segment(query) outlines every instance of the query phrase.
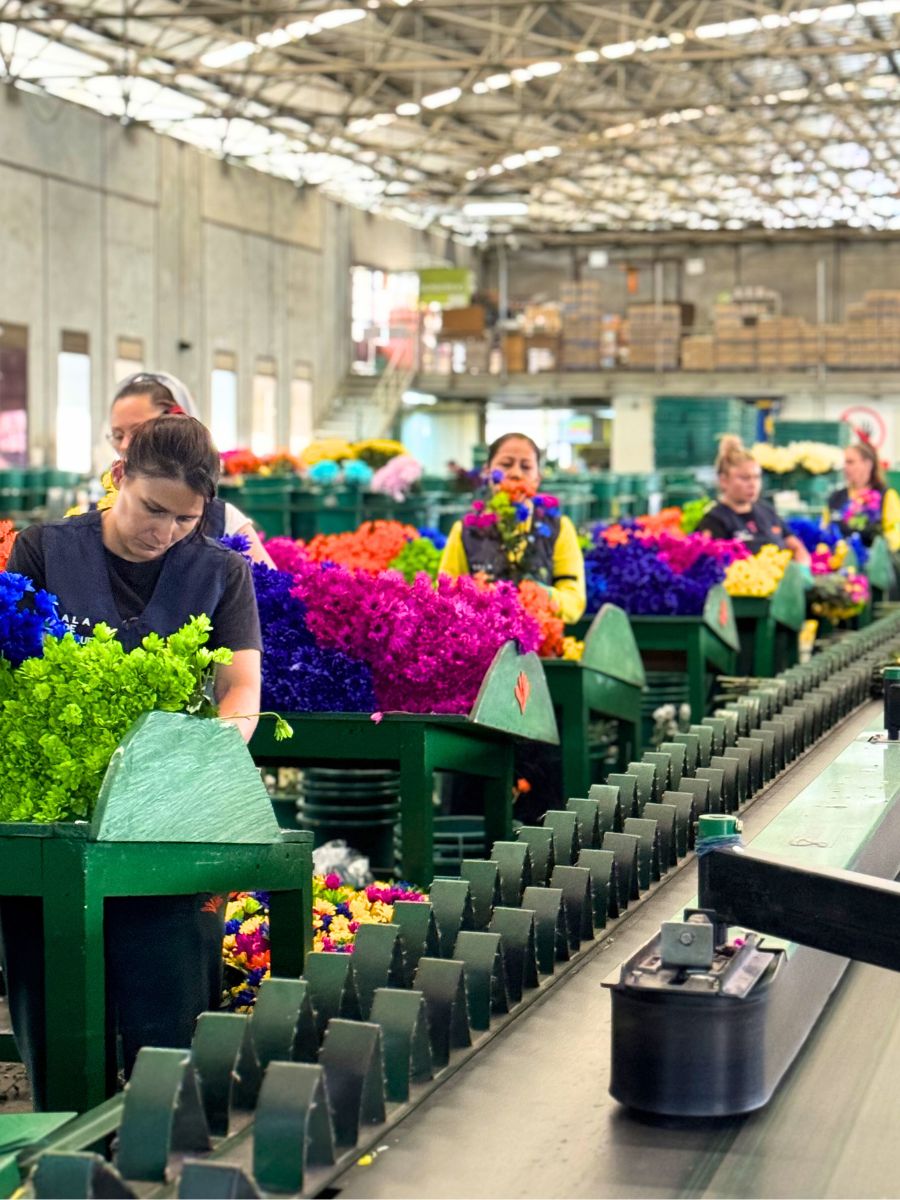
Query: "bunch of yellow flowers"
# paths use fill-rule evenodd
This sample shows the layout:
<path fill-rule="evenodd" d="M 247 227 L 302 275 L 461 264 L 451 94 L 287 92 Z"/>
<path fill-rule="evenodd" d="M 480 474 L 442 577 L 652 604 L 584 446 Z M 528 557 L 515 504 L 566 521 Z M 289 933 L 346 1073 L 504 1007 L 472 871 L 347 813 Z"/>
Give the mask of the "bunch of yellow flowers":
<path fill-rule="evenodd" d="M 838 470 L 843 466 L 843 453 L 841 448 L 824 443 L 801 441 L 791 443 L 787 446 L 775 446 L 769 443 L 756 443 L 751 450 L 751 454 L 763 470 L 775 474 L 785 474 L 799 468 L 816 475 Z"/>
<path fill-rule="evenodd" d="M 563 639 L 563 648 L 561 657 L 566 660 L 579 661 L 582 659 L 584 651 L 584 641 L 568 636 Z"/>
<path fill-rule="evenodd" d="M 724 583 L 725 588 L 729 595 L 736 597 L 746 597 L 763 598 L 771 596 L 777 588 L 792 556 L 788 549 L 780 549 L 773 545 L 766 545 L 754 556 L 734 561 L 727 567 Z"/>

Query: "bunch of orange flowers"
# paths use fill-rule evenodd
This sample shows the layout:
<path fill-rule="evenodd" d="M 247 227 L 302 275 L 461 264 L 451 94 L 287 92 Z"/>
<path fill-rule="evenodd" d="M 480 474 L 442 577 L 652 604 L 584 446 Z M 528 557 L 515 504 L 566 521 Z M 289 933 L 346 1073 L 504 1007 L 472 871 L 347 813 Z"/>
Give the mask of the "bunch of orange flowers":
<path fill-rule="evenodd" d="M 314 562 L 332 562 L 349 568 L 360 569 L 374 574 L 386 570 L 409 542 L 417 539 L 419 535 L 415 527 L 395 521 L 377 520 L 362 524 L 356 531 L 330 535 L 317 535 L 305 547 L 306 555 Z"/>
<path fill-rule="evenodd" d="M 7 562 L 11 553 L 16 534 L 14 526 L 11 521 L 5 520 L 0 522 L 0 571 L 5 570 Z"/>
<path fill-rule="evenodd" d="M 524 580 L 519 585 L 520 602 L 527 613 L 539 623 L 541 637 L 541 643 L 538 649 L 539 657 L 550 658 L 563 657 L 564 648 L 564 625 L 548 592 L 543 586 L 531 580 Z"/>

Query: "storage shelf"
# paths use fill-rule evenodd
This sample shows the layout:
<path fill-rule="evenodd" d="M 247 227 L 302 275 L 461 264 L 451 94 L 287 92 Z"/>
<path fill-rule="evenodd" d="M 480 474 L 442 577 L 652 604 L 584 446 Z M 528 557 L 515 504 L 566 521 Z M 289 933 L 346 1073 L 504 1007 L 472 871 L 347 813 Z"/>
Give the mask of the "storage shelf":
<path fill-rule="evenodd" d="M 633 370 L 585 372 L 550 372 L 538 374 L 482 375 L 467 374 L 447 375 L 424 373 L 418 375 L 413 385 L 416 389 L 442 398 L 471 399 L 506 399 L 513 401 L 545 398 L 607 400 L 614 395 L 633 394 L 712 396 L 733 395 L 745 397 L 801 394 L 819 397 L 834 395 L 876 399 L 900 395 L 900 371 L 848 371 L 807 369 L 803 370 L 764 372 L 756 371 L 660 372 Z"/>

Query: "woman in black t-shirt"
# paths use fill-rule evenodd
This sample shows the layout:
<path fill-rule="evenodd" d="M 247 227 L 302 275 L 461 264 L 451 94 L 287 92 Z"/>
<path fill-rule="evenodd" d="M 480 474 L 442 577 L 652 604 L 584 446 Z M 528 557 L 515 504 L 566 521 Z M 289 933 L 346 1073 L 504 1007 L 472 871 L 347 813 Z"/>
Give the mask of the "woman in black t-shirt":
<path fill-rule="evenodd" d="M 774 508 L 759 499 L 761 488 L 761 468 L 736 436 L 726 435 L 721 439 L 716 464 L 720 489 L 720 501 L 706 514 L 697 527 L 697 532 L 707 531 L 716 539 L 733 539 L 743 542 L 751 553 L 757 553 L 764 545 L 771 544 L 791 550 L 795 561 L 807 565 L 810 560 L 808 552 L 799 539 L 785 531 L 783 525 Z"/>
<path fill-rule="evenodd" d="M 250 567 L 241 555 L 204 536 L 199 529 L 215 491 L 220 459 L 205 427 L 187 416 L 162 416 L 136 429 L 125 458 L 113 467 L 118 496 L 112 508 L 29 529 L 17 538 L 7 567 L 57 595 L 64 619 L 75 634 L 88 633 L 100 621 L 110 624 L 125 649 L 133 649 L 151 632 L 165 637 L 177 631 L 192 616 L 205 613 L 213 623 L 210 645 L 231 648 L 232 663 L 217 667 L 215 694 L 220 716 L 249 741 L 259 711 L 261 636 Z M 127 1075 L 142 1045 L 188 1047 L 198 1014 L 220 1004 L 224 897 L 204 895 L 111 898 L 104 908 L 109 1011 L 117 1015 Z M 23 1062 L 28 1066 L 36 1108 L 45 1107 L 46 1051 L 44 1011 L 45 980 L 40 900 L 29 897 L 0 898 L 0 921 L 10 1013 Z M 152 951 L 165 946 L 162 957 Z"/>

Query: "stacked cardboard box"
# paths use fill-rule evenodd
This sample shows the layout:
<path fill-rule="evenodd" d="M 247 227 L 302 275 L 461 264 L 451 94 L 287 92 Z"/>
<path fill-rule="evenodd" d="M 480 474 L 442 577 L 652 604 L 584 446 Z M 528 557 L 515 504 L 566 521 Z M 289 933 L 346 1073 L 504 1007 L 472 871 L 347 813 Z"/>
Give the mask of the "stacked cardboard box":
<path fill-rule="evenodd" d="M 847 365 L 851 367 L 876 369 L 881 368 L 895 368 L 900 366 L 900 291 L 870 291 L 865 294 L 862 303 L 848 306 L 846 315 Z"/>
<path fill-rule="evenodd" d="M 761 369 L 798 369 L 814 366 L 818 360 L 819 346 L 819 336 L 816 328 L 801 318 L 778 316 L 760 318 L 757 328 L 759 340 L 759 355 L 758 364 Z"/>
<path fill-rule="evenodd" d="M 686 371 L 712 371 L 716 367 L 715 338 L 711 335 L 694 335 L 684 337 L 682 341 L 682 369 Z"/>
<path fill-rule="evenodd" d="M 478 337 L 484 335 L 486 324 L 486 318 L 485 309 L 480 305 L 472 305 L 462 308 L 444 310 L 442 314 L 441 336 L 443 340 L 459 338 Z"/>
<path fill-rule="evenodd" d="M 635 369 L 675 370 L 679 367 L 682 320 L 682 306 L 676 303 L 668 304 L 634 304 L 628 306 L 628 315 L 630 338 L 629 365 Z"/>
<path fill-rule="evenodd" d="M 525 304 L 523 315 L 524 333 L 528 336 L 544 334 L 555 336 L 560 334 L 562 329 L 562 317 L 561 306 L 555 302 L 545 304 Z"/>
<path fill-rule="evenodd" d="M 599 280 L 563 283 L 560 288 L 562 327 L 561 357 L 564 370 L 594 371 L 599 369 L 601 364 L 601 345 L 603 334 L 603 314 L 601 288 Z"/>
<path fill-rule="evenodd" d="M 507 372 L 516 374 L 525 373 L 527 365 L 526 346 L 526 340 L 523 334 L 516 332 L 503 334 L 502 344 L 505 367 Z"/>

